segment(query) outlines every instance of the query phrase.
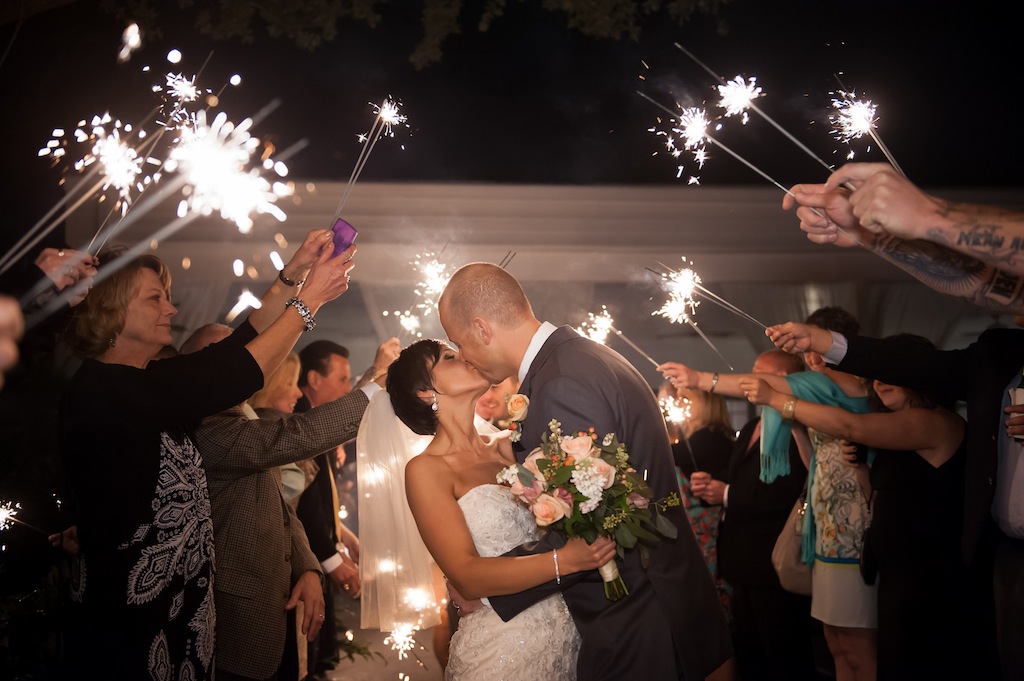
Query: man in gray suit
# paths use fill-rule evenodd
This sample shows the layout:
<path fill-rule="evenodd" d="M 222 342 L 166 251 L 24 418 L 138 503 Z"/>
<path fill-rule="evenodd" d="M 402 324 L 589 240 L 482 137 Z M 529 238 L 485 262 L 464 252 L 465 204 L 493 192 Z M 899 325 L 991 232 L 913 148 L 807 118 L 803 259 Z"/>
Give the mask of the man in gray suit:
<path fill-rule="evenodd" d="M 321 565 L 312 552 L 300 521 L 281 493 L 278 466 L 318 455 L 354 437 L 371 393 L 383 386 L 374 383 L 369 389 L 357 390 L 305 413 L 278 419 L 255 419 L 241 405 L 202 420 L 195 432 L 195 442 L 202 456 L 209 489 L 215 536 L 216 566 L 215 594 L 217 611 L 216 667 L 218 679 L 284 679 L 297 677 L 297 658 L 284 654 L 291 611 L 301 599 L 304 605 L 303 635 L 314 641 L 326 615 L 333 616 L 324 606 Z M 182 351 L 197 350 L 218 339 L 218 324 L 201 328 L 199 341 L 186 341 Z"/>
<path fill-rule="evenodd" d="M 463 358 L 494 383 L 516 375 L 531 403 L 515 448 L 519 462 L 539 443 L 552 418 L 559 420 L 565 433 L 594 427 L 599 434 L 614 433 L 627 446 L 633 466 L 645 475 L 656 499 L 679 491 L 668 437 L 657 401 L 649 385 L 627 361 L 610 349 L 584 338 L 569 327 L 557 328 L 536 318 L 518 282 L 501 268 L 487 263 L 474 263 L 457 270 L 439 300 L 440 320 L 449 338 L 459 346 Z M 673 507 L 664 514 L 679 530 L 677 538 L 650 544 L 650 564 L 643 568 L 637 550 L 628 551 L 619 568 L 630 594 L 616 602 L 605 598 L 602 580 L 596 572 L 582 573 L 517 594 L 490 598 L 488 603 L 506 621 L 550 593 L 561 589 L 583 639 L 577 668 L 580 679 L 703 679 L 731 659 L 732 651 L 727 625 L 710 576 L 681 507 Z M 553 532 L 539 542 L 563 543 Z M 524 546 L 517 550 L 526 553 L 538 547 Z"/>

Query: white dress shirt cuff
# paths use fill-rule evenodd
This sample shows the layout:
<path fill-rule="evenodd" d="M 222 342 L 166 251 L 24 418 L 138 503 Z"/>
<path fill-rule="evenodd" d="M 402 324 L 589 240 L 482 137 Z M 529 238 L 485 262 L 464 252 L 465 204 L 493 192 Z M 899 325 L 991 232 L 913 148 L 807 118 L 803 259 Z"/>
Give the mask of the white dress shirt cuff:
<path fill-rule="evenodd" d="M 834 366 L 839 364 L 846 356 L 848 349 L 847 339 L 841 334 L 831 330 L 832 340 L 832 344 L 828 351 L 822 355 L 823 359 L 829 364 Z"/>
<path fill-rule="evenodd" d="M 723 507 L 728 509 L 728 501 L 730 485 L 726 484 L 723 491 Z"/>
<path fill-rule="evenodd" d="M 368 398 L 372 399 L 374 394 L 382 389 L 380 385 L 374 381 L 371 381 L 359 388 L 366 394 Z"/>
<path fill-rule="evenodd" d="M 342 564 L 343 558 L 340 553 L 336 553 L 325 560 L 320 562 L 322 568 L 325 575 L 331 573 Z"/>

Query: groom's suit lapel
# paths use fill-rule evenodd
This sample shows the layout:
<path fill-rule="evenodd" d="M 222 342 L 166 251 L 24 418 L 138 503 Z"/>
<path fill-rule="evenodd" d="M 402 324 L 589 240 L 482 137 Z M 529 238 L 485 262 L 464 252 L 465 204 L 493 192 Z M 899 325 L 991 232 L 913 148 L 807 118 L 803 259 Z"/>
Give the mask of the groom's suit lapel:
<path fill-rule="evenodd" d="M 545 364 L 549 360 L 555 349 L 564 343 L 575 338 L 579 338 L 579 334 L 570 326 L 562 326 L 555 330 L 543 344 L 533 361 L 522 383 L 518 392 L 532 399 L 531 391 L 534 378 L 539 374 Z M 513 450 L 517 454 L 526 450 L 526 446 L 520 441 L 513 443 Z M 526 421 L 530 419 L 532 414 L 528 413 Z"/>

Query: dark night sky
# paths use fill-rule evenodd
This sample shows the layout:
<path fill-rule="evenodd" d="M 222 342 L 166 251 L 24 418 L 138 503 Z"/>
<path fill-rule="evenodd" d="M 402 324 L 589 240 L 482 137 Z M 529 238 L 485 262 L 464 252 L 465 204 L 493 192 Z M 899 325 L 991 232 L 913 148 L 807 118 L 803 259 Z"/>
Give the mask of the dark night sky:
<path fill-rule="evenodd" d="M 836 7 L 817 2 L 766 3 L 758 0 L 736 0 L 722 10 L 729 34 L 717 35 L 713 20 L 699 16 L 680 30 L 662 15 L 648 22 L 639 42 L 596 40 L 566 28 L 563 16 L 539 10 L 540 0 L 512 3 L 488 33 L 480 34 L 468 19 L 461 34 L 447 40 L 443 62 L 417 72 L 407 59 L 419 37 L 417 3 L 393 3 L 376 29 L 357 23 L 343 25 L 335 42 L 311 53 L 263 36 L 253 45 L 217 43 L 198 35 L 182 17 L 162 23 L 163 37 L 149 40 L 126 66 L 114 60 L 123 26 L 96 9 L 92 0 L 79 0 L 69 6 L 33 16 L 21 28 L 0 71 L 4 204 L 15 207 L 6 224 L 35 219 L 52 203 L 58 174 L 35 156 L 53 127 L 73 128 L 78 118 L 106 111 L 135 122 L 155 104 L 149 89 L 168 69 L 193 74 L 211 56 L 198 82 L 216 90 L 235 71 L 243 76 L 243 86 L 225 92 L 221 107 L 237 121 L 278 97 L 282 105 L 254 131 L 283 148 L 303 138 L 311 145 L 289 163 L 294 178 L 347 179 L 359 150 L 354 137 L 372 121 L 368 103 L 391 93 L 402 100 L 412 128 L 378 144 L 361 178 L 365 181 L 418 181 L 595 184 L 675 183 L 675 165 L 664 155 L 651 157 L 659 142 L 646 131 L 660 112 L 636 94 L 638 87 L 668 105 L 674 98 L 691 105 L 713 96 L 711 78 L 671 44 L 678 40 L 723 76 L 754 75 L 767 94 L 759 105 L 827 161 L 841 161 L 847 148 L 830 137 L 827 113 L 836 74 L 879 104 L 881 136 L 912 179 L 925 186 L 1021 186 L 1024 175 L 1016 109 L 1010 106 L 1013 90 L 1019 61 L 1006 11 L 975 2 L 950 11 L 944 3 L 863 2 Z M 784 184 L 824 179 L 824 170 L 756 116 L 744 129 L 731 119 L 716 136 Z M 700 172 L 702 184 L 764 184 L 764 180 L 720 152 Z M 182 48 L 186 60 L 175 69 L 162 58 L 172 47 Z M 858 159 L 883 160 L 860 143 Z M 0 26 L 0 41 L 8 46 L 14 26 Z"/>

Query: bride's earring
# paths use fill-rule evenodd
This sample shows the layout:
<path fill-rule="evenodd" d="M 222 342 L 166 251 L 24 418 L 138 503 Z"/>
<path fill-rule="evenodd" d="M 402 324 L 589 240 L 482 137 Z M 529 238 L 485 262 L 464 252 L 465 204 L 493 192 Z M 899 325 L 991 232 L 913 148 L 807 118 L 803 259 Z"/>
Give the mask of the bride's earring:
<path fill-rule="evenodd" d="M 431 405 L 431 410 L 436 413 L 438 411 L 438 407 L 437 394 L 436 391 L 433 396 L 433 401 Z"/>

